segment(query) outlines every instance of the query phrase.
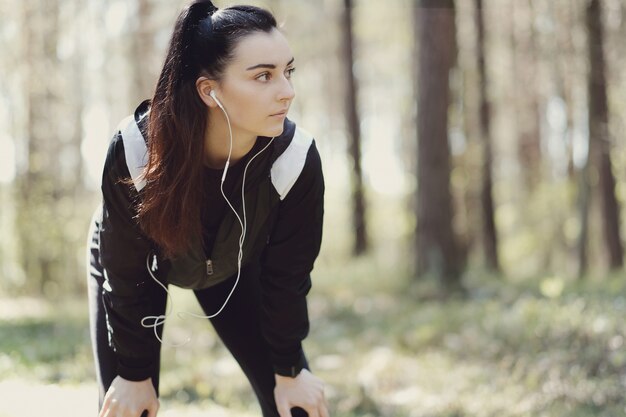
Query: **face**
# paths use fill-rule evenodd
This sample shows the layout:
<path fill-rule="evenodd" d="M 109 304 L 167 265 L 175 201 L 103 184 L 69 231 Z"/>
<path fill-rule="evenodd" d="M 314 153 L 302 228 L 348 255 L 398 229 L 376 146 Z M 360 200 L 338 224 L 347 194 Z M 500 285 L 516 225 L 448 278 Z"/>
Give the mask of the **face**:
<path fill-rule="evenodd" d="M 286 39 L 280 31 L 274 29 L 270 32 L 255 32 L 240 39 L 234 50 L 234 56 L 225 69 L 222 79 L 214 88 L 216 95 L 228 113 L 232 128 L 242 134 L 273 137 L 281 134 L 283 130 L 283 123 L 295 94 L 291 79 L 292 74 L 295 70 L 293 54 Z"/>

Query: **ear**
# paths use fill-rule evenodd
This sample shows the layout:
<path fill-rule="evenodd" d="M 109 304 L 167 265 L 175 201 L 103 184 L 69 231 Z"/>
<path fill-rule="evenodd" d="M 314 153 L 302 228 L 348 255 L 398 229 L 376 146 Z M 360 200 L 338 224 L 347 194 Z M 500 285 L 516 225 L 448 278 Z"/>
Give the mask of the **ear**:
<path fill-rule="evenodd" d="M 217 104 L 209 94 L 211 90 L 217 88 L 217 83 L 213 80 L 209 79 L 203 76 L 196 79 L 196 88 L 200 98 L 208 107 L 212 107 L 215 108 L 219 106 Z"/>

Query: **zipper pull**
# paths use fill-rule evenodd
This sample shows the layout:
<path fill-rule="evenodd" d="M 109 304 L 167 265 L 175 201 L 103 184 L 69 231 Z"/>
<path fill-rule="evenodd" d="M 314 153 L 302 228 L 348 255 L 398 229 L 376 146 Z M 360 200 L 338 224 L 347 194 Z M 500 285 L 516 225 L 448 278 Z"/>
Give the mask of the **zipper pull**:
<path fill-rule="evenodd" d="M 206 271 L 207 275 L 212 275 L 214 271 L 213 272 L 213 267 L 212 260 L 208 259 L 206 262 Z"/>

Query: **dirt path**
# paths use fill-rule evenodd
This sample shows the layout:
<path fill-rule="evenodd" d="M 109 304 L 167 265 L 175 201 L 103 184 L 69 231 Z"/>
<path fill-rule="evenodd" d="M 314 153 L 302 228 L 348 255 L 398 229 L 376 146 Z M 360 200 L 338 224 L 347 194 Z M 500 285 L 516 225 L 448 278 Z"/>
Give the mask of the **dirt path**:
<path fill-rule="evenodd" d="M 95 384 L 68 385 L 58 384 L 45 384 L 34 381 L 17 379 L 0 380 L 0 417 L 39 417 L 43 415 L 48 417 L 97 416 L 97 389 Z M 190 406 L 183 406 L 176 404 L 162 403 L 159 417 L 205 417 L 209 414 L 213 417 L 252 417 L 256 415 L 251 413 L 232 412 L 216 405 Z"/>

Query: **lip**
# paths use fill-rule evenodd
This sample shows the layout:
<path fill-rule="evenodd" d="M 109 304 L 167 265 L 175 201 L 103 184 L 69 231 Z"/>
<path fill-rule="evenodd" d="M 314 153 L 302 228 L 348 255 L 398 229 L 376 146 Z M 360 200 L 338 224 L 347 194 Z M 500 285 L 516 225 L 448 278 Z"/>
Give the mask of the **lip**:
<path fill-rule="evenodd" d="M 285 116 L 287 114 L 287 110 L 284 110 L 278 113 L 272 114 L 269 116 Z"/>

